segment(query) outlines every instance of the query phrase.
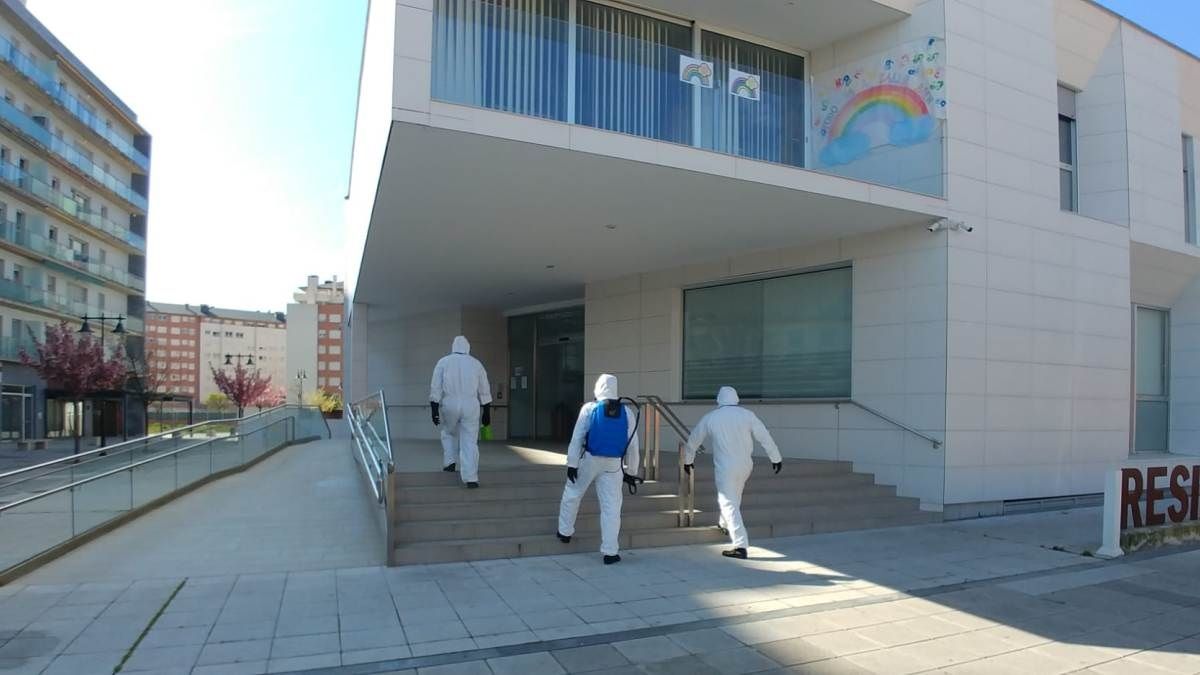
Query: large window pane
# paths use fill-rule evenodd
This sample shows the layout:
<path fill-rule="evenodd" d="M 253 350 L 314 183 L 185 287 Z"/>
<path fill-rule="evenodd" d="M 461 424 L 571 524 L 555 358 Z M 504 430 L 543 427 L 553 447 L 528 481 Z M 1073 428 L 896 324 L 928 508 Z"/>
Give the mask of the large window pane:
<path fill-rule="evenodd" d="M 851 270 L 847 268 L 686 291 L 685 300 L 684 398 L 712 398 L 721 385 L 733 385 L 745 398 L 845 397 L 850 395 L 851 294 Z"/>
<path fill-rule="evenodd" d="M 1136 311 L 1136 392 L 1138 396 L 1165 396 L 1167 392 L 1165 379 L 1166 349 L 1166 312 L 1143 307 L 1138 307 Z"/>
<path fill-rule="evenodd" d="M 764 297 L 763 398 L 830 397 L 848 396 L 850 392 L 851 272 L 848 268 L 767 280 L 764 284 Z"/>
<path fill-rule="evenodd" d="M 1060 169 L 1060 209 L 1066 211 L 1075 211 L 1075 198 L 1074 175 L 1073 171 L 1066 169 Z"/>
<path fill-rule="evenodd" d="M 672 142 L 690 144 L 692 140 L 692 87 L 679 79 L 680 56 L 691 56 L 691 28 L 601 4 L 582 1 L 577 9 L 576 120 L 579 124 Z"/>
<path fill-rule="evenodd" d="M 805 153 L 804 66 L 802 57 L 706 31 L 702 35 L 702 52 L 704 60 L 714 63 L 714 87 L 702 90 L 702 111 L 703 147 L 713 150 L 766 161 L 803 166 Z M 760 84 L 758 101 L 732 95 L 728 90 L 729 68 L 758 76 Z"/>
<path fill-rule="evenodd" d="M 1061 164 L 1074 165 L 1074 121 L 1066 117 L 1060 116 L 1058 125 L 1059 147 L 1059 160 Z"/>
<path fill-rule="evenodd" d="M 435 0 L 432 96 L 440 100 L 559 120 L 566 120 L 566 93 L 569 26 L 568 0 Z"/>
<path fill-rule="evenodd" d="M 684 398 L 713 398 L 722 385 L 734 386 L 743 397 L 752 398 L 761 396 L 763 282 L 747 282 L 687 291 L 685 298 L 684 362 Z"/>

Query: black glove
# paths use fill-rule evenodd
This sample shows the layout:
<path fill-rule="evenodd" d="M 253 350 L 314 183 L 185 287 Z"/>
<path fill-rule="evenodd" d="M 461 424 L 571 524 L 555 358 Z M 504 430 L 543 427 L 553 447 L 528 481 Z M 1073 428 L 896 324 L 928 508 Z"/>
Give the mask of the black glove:
<path fill-rule="evenodd" d="M 645 481 L 643 479 L 635 475 L 624 473 L 623 476 L 623 480 L 627 487 L 631 495 L 635 495 L 637 493 L 639 485 Z"/>
<path fill-rule="evenodd" d="M 481 422 L 483 426 L 490 426 L 491 422 L 491 408 L 490 404 L 483 404 L 482 409 L 481 418 Z"/>
<path fill-rule="evenodd" d="M 440 417 L 440 404 L 436 402 L 430 402 L 432 422 L 436 426 L 440 425 L 441 418 Z"/>
<path fill-rule="evenodd" d="M 683 468 L 686 474 L 691 475 L 693 471 L 694 465 L 695 464 L 685 464 Z"/>
<path fill-rule="evenodd" d="M 773 462 L 772 465 L 775 474 L 780 473 L 783 465 L 782 461 L 778 462 Z"/>
<path fill-rule="evenodd" d="M 578 468 L 574 467 L 567 467 L 567 475 L 568 479 L 571 483 L 575 483 L 578 477 Z"/>

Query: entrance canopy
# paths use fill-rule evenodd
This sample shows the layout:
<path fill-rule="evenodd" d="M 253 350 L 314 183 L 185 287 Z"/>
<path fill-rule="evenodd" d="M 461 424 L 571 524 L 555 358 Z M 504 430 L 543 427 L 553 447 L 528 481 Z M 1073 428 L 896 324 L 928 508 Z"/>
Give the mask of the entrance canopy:
<path fill-rule="evenodd" d="M 721 259 L 735 253 L 797 245 L 937 220 L 938 200 L 921 198 L 852 180 L 649 141 L 639 141 L 645 157 L 630 159 L 396 121 L 391 131 L 354 300 L 409 315 L 453 305 L 518 307 L 582 297 L 585 282 Z M 673 162 L 695 162 L 695 171 L 653 163 L 669 151 Z M 611 135 L 628 144 L 627 137 Z"/>

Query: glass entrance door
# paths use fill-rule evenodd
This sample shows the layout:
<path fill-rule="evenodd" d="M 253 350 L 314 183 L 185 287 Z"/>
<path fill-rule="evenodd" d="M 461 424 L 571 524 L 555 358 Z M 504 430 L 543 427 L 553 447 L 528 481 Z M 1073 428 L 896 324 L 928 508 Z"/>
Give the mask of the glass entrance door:
<path fill-rule="evenodd" d="M 1140 306 L 1135 308 L 1135 416 L 1134 451 L 1139 452 L 1166 452 L 1168 448 L 1169 402 L 1169 312 Z"/>
<path fill-rule="evenodd" d="M 570 437 L 578 411 L 583 401 L 584 387 L 583 308 L 579 307 L 534 315 L 512 317 L 509 321 L 510 370 L 509 374 L 510 436 L 515 439 L 548 440 L 566 440 Z"/>

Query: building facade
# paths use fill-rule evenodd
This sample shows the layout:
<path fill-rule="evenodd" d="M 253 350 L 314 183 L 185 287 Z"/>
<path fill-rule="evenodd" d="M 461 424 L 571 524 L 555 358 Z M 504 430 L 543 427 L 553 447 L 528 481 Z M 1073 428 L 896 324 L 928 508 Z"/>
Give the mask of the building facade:
<path fill-rule="evenodd" d="M 146 316 L 146 339 L 145 352 L 146 366 L 152 378 L 158 385 L 160 393 L 198 401 L 201 380 L 209 374 L 201 369 L 200 353 L 201 317 L 198 309 L 188 305 L 148 302 Z"/>
<path fill-rule="evenodd" d="M 282 313 L 260 312 L 221 308 L 203 304 L 195 305 L 152 302 L 148 304 L 147 355 L 155 372 L 165 374 L 161 392 L 191 399 L 200 406 L 210 394 L 219 392 L 212 375 L 212 369 L 232 369 L 235 361 L 271 377 L 272 386 L 284 386 L 287 357 L 286 318 Z"/>
<path fill-rule="evenodd" d="M 343 317 L 345 313 L 344 283 L 335 276 L 330 280 L 320 281 L 318 276 L 310 275 L 305 286 L 299 288 L 287 308 L 287 356 L 286 375 L 289 401 L 300 402 L 317 389 L 341 391 L 343 383 Z"/>
<path fill-rule="evenodd" d="M 69 434 L 76 416 L 69 405 L 57 401 L 32 370 L 20 364 L 19 356 L 47 326 L 64 320 L 78 327 L 83 316 L 123 317 L 124 341 L 130 350 L 141 350 L 144 320 L 150 137 L 131 110 L 17 0 L 0 0 L 0 205 L 0 359 L 3 370 L 0 434 L 5 438 L 39 438 L 45 435 Z M 117 392 L 88 403 L 83 417 L 84 433 L 97 433 L 102 419 L 107 436 L 141 430 L 141 405 L 129 405 Z M 111 346 L 116 320 L 106 323 Z"/>
<path fill-rule="evenodd" d="M 596 374 L 615 373 L 624 395 L 659 395 L 689 422 L 707 410 L 719 385 L 735 385 L 791 457 L 844 460 L 950 518 L 1003 512 L 1019 502 L 1099 494 L 1105 470 L 1135 453 L 1200 453 L 1200 250 L 1197 246 L 1195 136 L 1200 133 L 1200 60 L 1089 0 L 859 0 L 781 3 L 572 0 L 375 0 L 368 15 L 346 218 L 350 233 L 347 397 L 383 389 L 396 436 L 433 437 L 424 404 L 431 370 L 457 333 L 468 335 L 504 408 L 495 430 L 515 438 L 561 438 Z"/>

